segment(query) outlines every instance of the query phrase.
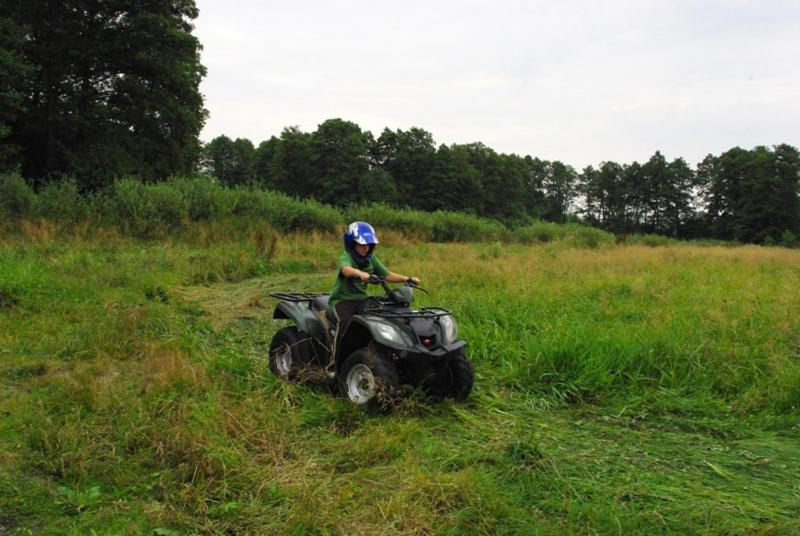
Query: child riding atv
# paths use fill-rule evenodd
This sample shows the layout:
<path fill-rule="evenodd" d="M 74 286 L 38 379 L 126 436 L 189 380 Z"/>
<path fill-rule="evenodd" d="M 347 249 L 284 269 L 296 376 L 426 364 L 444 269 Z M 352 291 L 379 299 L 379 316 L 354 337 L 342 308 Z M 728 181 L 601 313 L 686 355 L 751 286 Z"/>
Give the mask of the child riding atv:
<path fill-rule="evenodd" d="M 456 323 L 450 311 L 440 307 L 412 308 L 415 290 L 426 291 L 418 286 L 419 279 L 389 271 L 373 253 L 378 240 L 372 227 L 364 222 L 354 222 L 348 226 L 344 236 L 344 251 L 340 257 L 337 279 L 330 295 L 305 292 L 271 292 L 271 296 L 279 299 L 273 317 L 293 322 L 275 332 L 270 344 L 269 365 L 273 373 L 285 380 L 308 380 L 320 376 L 336 382 L 341 393 L 352 402 L 380 412 L 390 411 L 407 387 L 420 390 L 434 398 L 448 397 L 458 400 L 465 400 L 472 390 L 474 379 L 472 366 L 465 352 L 466 341 L 460 339 Z M 369 296 L 366 285 L 381 285 L 385 296 Z M 402 287 L 391 289 L 387 283 L 404 283 Z"/>
<path fill-rule="evenodd" d="M 338 347 L 342 334 L 345 332 L 351 317 L 359 311 L 369 297 L 365 284 L 372 275 L 381 276 L 386 283 L 403 283 L 410 282 L 417 286 L 421 280 L 417 277 L 410 277 L 389 271 L 374 253 L 375 247 L 379 241 L 373 228 L 368 222 L 352 222 L 344 234 L 344 250 L 339 257 L 337 278 L 332 289 L 328 303 L 328 308 L 337 321 L 336 340 L 334 347 Z"/>

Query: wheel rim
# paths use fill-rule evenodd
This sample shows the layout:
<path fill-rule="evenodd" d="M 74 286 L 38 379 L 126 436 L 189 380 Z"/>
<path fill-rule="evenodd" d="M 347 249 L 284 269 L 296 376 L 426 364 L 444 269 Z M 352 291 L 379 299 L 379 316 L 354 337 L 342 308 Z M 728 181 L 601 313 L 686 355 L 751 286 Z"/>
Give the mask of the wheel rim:
<path fill-rule="evenodd" d="M 275 358 L 275 366 L 280 376 L 285 377 L 289 376 L 292 366 L 292 361 L 291 348 L 287 345 L 283 345 L 277 352 Z"/>
<path fill-rule="evenodd" d="M 349 399 L 356 404 L 363 404 L 369 401 L 375 395 L 375 379 L 371 370 L 365 364 L 357 364 L 349 370 L 346 380 L 347 390 Z"/>

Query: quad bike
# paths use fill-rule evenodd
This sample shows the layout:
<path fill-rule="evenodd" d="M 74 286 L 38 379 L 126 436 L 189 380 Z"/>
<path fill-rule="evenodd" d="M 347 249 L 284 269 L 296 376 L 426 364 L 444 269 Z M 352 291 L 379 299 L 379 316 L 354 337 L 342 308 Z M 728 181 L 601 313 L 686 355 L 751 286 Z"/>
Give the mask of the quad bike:
<path fill-rule="evenodd" d="M 335 348 L 337 319 L 328 311 L 328 294 L 274 292 L 269 295 L 280 300 L 273 315 L 274 319 L 290 319 L 294 325 L 281 328 L 273 337 L 269 352 L 269 367 L 281 379 L 295 380 L 327 378 L 336 382 L 341 393 L 355 404 L 364 404 L 373 411 L 387 412 L 402 398 L 403 386 L 418 388 L 433 398 L 449 397 L 458 400 L 466 399 L 473 387 L 474 375 L 472 366 L 465 352 L 466 342 L 459 339 L 456 323 L 449 311 L 438 307 L 423 307 L 415 311 L 410 306 L 414 298 L 414 288 L 428 292 L 409 281 L 403 286 L 391 290 L 383 278 L 373 275 L 366 283 L 383 286 L 384 297 L 370 297 L 352 317 Z"/>

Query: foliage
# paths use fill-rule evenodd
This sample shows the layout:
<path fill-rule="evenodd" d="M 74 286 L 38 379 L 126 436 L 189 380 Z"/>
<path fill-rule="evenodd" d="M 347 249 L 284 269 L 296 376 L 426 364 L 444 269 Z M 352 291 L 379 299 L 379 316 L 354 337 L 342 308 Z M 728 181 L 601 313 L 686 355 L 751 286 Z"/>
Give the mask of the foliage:
<path fill-rule="evenodd" d="M 12 131 L 12 125 L 25 110 L 24 105 L 25 84 L 24 80 L 31 75 L 31 67 L 26 60 L 22 52 L 24 40 L 24 30 L 18 20 L 8 17 L 5 9 L 0 9 L 0 173 L 12 171 L 16 169 L 19 146 L 9 139 Z"/>
<path fill-rule="evenodd" d="M 36 195 L 33 212 L 40 218 L 48 218 L 76 223 L 88 220 L 92 213 L 92 200 L 80 194 L 77 182 L 73 178 L 60 181 L 53 180 L 42 186 Z"/>
<path fill-rule="evenodd" d="M 71 0 L 53 4 L 38 2 L 12 2 L 4 4 L 3 19 L 25 31 L 10 43 L 0 42 L 0 70 L 24 64 L 27 68 L 12 68 L 15 75 L 11 94 L 7 87 L 13 83 L 4 76 L 0 93 L 17 102 L 10 117 L 0 118 L 0 124 L 10 124 L 9 143 L 19 146 L 23 175 L 37 183 L 51 176 L 74 176 L 82 190 L 97 189 L 108 184 L 116 177 L 135 174 L 145 179 L 164 178 L 175 173 L 188 173 L 194 168 L 200 147 L 197 137 L 205 119 L 199 84 L 206 71 L 199 61 L 200 44 L 192 34 L 191 20 L 199 14 L 193 0 L 168 3 L 115 0 L 101 3 L 82 0 Z M 25 95 L 22 103 L 14 95 Z"/>
<path fill-rule="evenodd" d="M 615 240 L 613 235 L 599 229 L 573 223 L 563 224 L 557 224 L 550 222 L 538 221 L 516 229 L 512 232 L 515 240 L 526 244 L 554 242 L 562 240 L 577 247 L 596 248 L 613 244 Z"/>
<path fill-rule="evenodd" d="M 96 194 L 81 195 L 74 181 L 51 181 L 36 193 L 17 175 L 7 175 L 0 181 L 0 193 L 4 193 L 0 210 L 17 220 L 27 217 L 34 217 L 76 223 L 89 220 L 96 225 L 112 225 L 122 232 L 145 238 L 161 237 L 189 228 L 191 222 L 208 222 L 223 226 L 260 225 L 283 232 L 314 231 L 333 233 L 349 221 L 364 220 L 373 222 L 378 228 L 397 231 L 415 240 L 441 242 L 487 242 L 502 241 L 528 243 L 533 242 L 531 229 L 514 232 L 496 220 L 450 211 L 429 212 L 395 208 L 385 204 L 353 205 L 342 209 L 322 204 L 312 200 L 299 200 L 281 193 L 248 186 L 226 187 L 207 177 L 175 178 L 150 185 L 133 178 L 119 179 L 109 188 Z M 582 247 L 593 247 L 606 240 L 607 233 L 578 224 L 550 224 L 547 240 L 566 240 Z"/>
<path fill-rule="evenodd" d="M 387 238 L 380 246 L 392 269 L 420 274 L 432 295 L 418 295 L 419 305 L 442 305 L 453 311 L 477 372 L 475 392 L 465 403 L 431 402 L 415 394 L 391 417 L 371 417 L 321 386 L 282 383 L 269 373 L 263 351 L 282 321 L 272 320 L 271 290 L 327 291 L 340 242 L 332 236 L 279 234 L 272 255 L 258 245 L 257 222 L 234 233 L 212 220 L 164 241 L 140 241 L 98 228 L 30 226 L 0 237 L 0 296 L 10 296 L 0 313 L 0 525 L 14 534 L 244 534 L 487 534 L 638 533 L 720 534 L 797 532 L 798 387 L 796 251 L 762 247 L 700 248 L 685 244 L 655 248 L 632 246 L 578 250 L 553 241 L 543 245 L 394 243 Z"/>
<path fill-rule="evenodd" d="M 28 184 L 24 181 L 20 175 L 15 173 L 6 174 L 0 175 L 0 216 L 7 217 L 25 217 L 30 215 L 35 198 L 35 194 Z"/>
<path fill-rule="evenodd" d="M 800 231 L 800 154 L 796 148 L 786 145 L 778 145 L 771 150 L 765 147 L 757 147 L 750 151 L 736 147 L 717 157 L 710 155 L 700 164 L 698 174 L 701 181 L 703 197 L 707 205 L 707 223 L 716 237 L 747 242 L 778 242 L 786 231 L 796 234 Z"/>
<path fill-rule="evenodd" d="M 167 183 L 148 185 L 131 178 L 115 181 L 109 200 L 109 206 L 116 220 L 123 230 L 130 230 L 134 235 L 147 237 L 156 236 L 161 233 L 176 229 L 188 218 L 188 207 L 184 197 Z"/>

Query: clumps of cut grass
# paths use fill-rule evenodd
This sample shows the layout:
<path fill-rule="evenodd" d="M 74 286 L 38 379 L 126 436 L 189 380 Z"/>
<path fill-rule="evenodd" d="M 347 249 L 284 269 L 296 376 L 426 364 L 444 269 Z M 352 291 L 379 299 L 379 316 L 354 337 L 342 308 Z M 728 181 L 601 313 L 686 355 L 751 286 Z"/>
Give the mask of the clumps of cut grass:
<path fill-rule="evenodd" d="M 279 234 L 272 254 L 268 230 L 260 241 L 250 227 L 191 222 L 180 237 L 163 241 L 133 239 L 120 233 L 59 235 L 58 227 L 31 227 L 35 240 L 16 234 L 0 243 L 0 286 L 20 299 L 20 306 L 0 311 L 0 523 L 22 533 L 310 533 L 450 534 L 706 532 L 796 532 L 798 366 L 795 362 L 798 252 L 769 248 L 626 247 L 569 248 L 557 239 L 540 248 L 500 241 L 477 244 L 414 243 L 412 238 L 381 243 L 381 255 L 397 271 L 419 273 L 432 295 L 418 295 L 417 305 L 442 305 L 452 310 L 476 370 L 476 387 L 467 402 L 431 402 L 415 391 L 389 417 L 373 416 L 316 384 L 280 382 L 267 371 L 266 350 L 279 322 L 272 319 L 271 290 L 328 291 L 341 242 L 334 234 Z M 253 277 L 231 265 L 264 262 L 264 271 Z M 193 283 L 204 270 L 214 277 Z"/>
<path fill-rule="evenodd" d="M 20 304 L 20 299 L 13 294 L 10 290 L 0 288 L 0 310 L 7 309 L 11 309 L 15 307 Z"/>

